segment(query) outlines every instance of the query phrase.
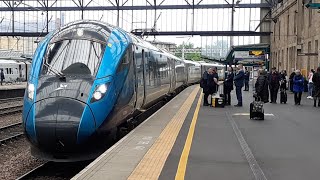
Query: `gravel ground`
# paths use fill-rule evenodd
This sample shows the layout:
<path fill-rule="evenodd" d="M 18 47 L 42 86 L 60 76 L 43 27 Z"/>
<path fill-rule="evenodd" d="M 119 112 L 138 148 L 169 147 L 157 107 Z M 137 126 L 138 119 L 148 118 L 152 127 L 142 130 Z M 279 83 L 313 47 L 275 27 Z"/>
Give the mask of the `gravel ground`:
<path fill-rule="evenodd" d="M 1 103 L 0 106 L 0 108 L 2 108 L 14 106 L 23 105 L 23 101 L 22 100 L 18 100 L 16 101 L 10 101 L 5 103 Z"/>
<path fill-rule="evenodd" d="M 16 123 L 21 122 L 22 122 L 22 114 L 20 113 L 16 113 L 18 114 L 15 114 L 4 116 L 0 118 L 0 127 L 2 127 Z"/>
<path fill-rule="evenodd" d="M 12 142 L 5 145 L 0 146 L 0 179 L 4 179 L 8 180 L 15 179 L 26 173 L 39 165 L 43 163 L 43 161 L 36 159 L 31 156 L 29 144 L 25 138 L 21 138 L 21 139 Z"/>

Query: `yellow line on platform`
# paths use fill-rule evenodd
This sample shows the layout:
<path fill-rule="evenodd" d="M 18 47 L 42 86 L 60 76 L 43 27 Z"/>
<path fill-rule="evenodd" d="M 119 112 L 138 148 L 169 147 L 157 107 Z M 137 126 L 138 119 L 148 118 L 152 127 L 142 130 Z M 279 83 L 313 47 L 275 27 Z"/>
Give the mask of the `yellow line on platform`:
<path fill-rule="evenodd" d="M 130 180 L 149 180 L 158 179 L 168 156 L 169 155 L 179 133 L 179 132 L 192 105 L 200 88 L 197 86 L 190 94 L 189 96 L 178 111 L 166 126 L 158 138 L 151 147 L 140 162 L 132 173 L 128 178 Z"/>
<path fill-rule="evenodd" d="M 196 124 L 198 117 L 199 112 L 202 98 L 202 94 L 201 92 L 197 105 L 189 130 L 185 144 L 183 151 L 181 155 L 179 163 L 177 172 L 175 178 L 177 180 L 184 180 L 187 164 L 190 151 L 192 143 L 194 133 Z"/>

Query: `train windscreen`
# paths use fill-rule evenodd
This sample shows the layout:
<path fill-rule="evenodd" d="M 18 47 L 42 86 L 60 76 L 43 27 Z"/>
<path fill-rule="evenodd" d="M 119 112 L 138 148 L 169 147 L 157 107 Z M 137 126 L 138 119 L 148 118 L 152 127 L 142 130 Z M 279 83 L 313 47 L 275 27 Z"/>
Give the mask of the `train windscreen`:
<path fill-rule="evenodd" d="M 56 34 L 51 40 L 48 46 L 44 59 L 41 74 L 44 75 L 52 75 L 57 74 L 70 75 L 86 75 L 95 76 L 106 47 L 106 44 L 108 36 L 109 35 L 107 31 L 93 29 L 92 27 L 85 26 L 81 27 L 77 26 L 72 28 L 68 28 Z"/>

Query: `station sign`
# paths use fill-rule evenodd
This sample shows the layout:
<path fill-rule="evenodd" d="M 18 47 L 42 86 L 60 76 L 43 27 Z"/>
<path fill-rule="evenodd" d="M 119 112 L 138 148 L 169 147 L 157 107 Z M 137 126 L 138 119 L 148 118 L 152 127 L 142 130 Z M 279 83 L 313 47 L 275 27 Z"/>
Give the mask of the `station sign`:
<path fill-rule="evenodd" d="M 264 51 L 260 50 L 251 50 L 249 51 L 235 51 L 234 53 L 234 57 L 235 61 L 241 62 L 243 64 L 251 64 L 264 65 L 265 63 L 266 57 Z"/>
<path fill-rule="evenodd" d="M 249 53 L 249 55 L 260 56 L 265 54 L 264 51 L 260 50 L 250 50 Z"/>

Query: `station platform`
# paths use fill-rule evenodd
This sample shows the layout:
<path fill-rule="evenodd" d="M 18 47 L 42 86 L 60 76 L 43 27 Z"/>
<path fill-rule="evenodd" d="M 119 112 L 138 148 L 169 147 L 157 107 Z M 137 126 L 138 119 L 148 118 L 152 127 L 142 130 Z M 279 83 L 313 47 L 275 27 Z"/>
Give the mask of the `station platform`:
<path fill-rule="evenodd" d="M 3 83 L 2 87 L 0 84 L 0 99 L 14 98 L 19 97 L 23 97 L 24 95 L 25 90 L 27 86 L 27 82 L 22 82 L 18 84 L 9 84 Z"/>
<path fill-rule="evenodd" d="M 261 180 L 268 179 L 294 180 L 309 179 L 319 179 L 318 174 L 320 162 L 320 140 L 320 108 L 313 108 L 313 101 L 309 100 L 304 96 L 300 106 L 293 105 L 293 95 L 288 92 L 288 104 L 265 104 L 265 121 L 249 120 L 249 104 L 252 100 L 252 92 L 243 92 L 244 107 L 227 106 L 223 108 L 215 108 L 202 105 L 203 94 L 198 84 L 187 88 L 118 142 L 90 164 L 72 179 L 117 180 L 128 179 L 132 180 L 153 179 L 197 179 L 242 180 L 257 179 Z M 232 94 L 232 104 L 236 104 L 235 94 Z"/>
<path fill-rule="evenodd" d="M 27 85 L 27 82 L 22 82 L 18 84 L 8 84 L 4 83 L 2 84 L 4 85 L 0 86 L 0 90 L 6 90 L 21 89 L 25 89 Z"/>

